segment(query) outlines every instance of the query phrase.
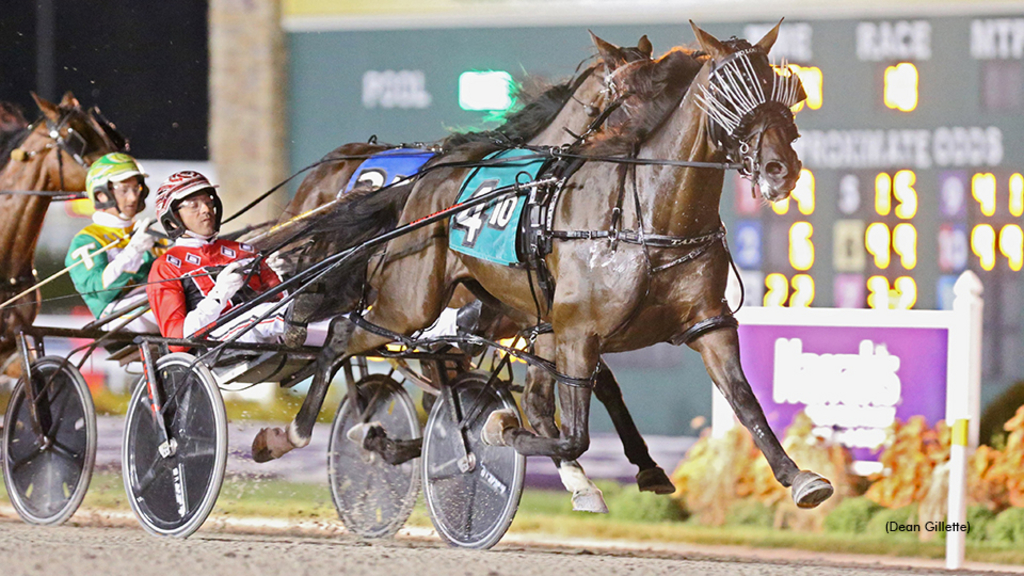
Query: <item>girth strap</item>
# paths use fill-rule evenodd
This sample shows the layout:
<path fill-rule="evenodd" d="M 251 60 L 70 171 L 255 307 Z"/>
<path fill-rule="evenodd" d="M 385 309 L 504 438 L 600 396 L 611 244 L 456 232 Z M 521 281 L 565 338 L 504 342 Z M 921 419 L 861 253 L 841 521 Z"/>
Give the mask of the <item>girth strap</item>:
<path fill-rule="evenodd" d="M 730 311 L 729 313 L 709 318 L 695 324 L 681 334 L 670 339 L 669 342 L 674 345 L 689 344 L 698 338 L 709 332 L 722 328 L 738 328 L 738 322 Z"/>

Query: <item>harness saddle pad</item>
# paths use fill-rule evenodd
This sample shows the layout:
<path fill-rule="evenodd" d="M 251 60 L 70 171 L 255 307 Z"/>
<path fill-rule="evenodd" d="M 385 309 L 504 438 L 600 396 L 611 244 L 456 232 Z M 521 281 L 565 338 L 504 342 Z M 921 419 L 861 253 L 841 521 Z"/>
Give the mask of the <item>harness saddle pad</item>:
<path fill-rule="evenodd" d="M 522 262 L 516 250 L 516 236 L 526 197 L 522 196 L 516 197 L 511 191 L 508 196 L 503 196 L 492 202 L 455 213 L 450 220 L 449 246 L 452 250 L 493 262 L 508 266 Z M 494 166 L 477 167 L 464 182 L 458 199 L 459 203 L 501 187 L 510 186 L 517 182 L 524 183 L 535 180 L 545 161 L 541 158 L 520 159 Z M 536 155 L 532 150 L 512 149 L 491 154 L 486 159 L 511 158 Z"/>
<path fill-rule="evenodd" d="M 350 192 L 357 186 L 364 186 L 374 190 L 394 183 L 399 180 L 416 174 L 425 163 L 434 157 L 434 153 L 414 148 L 398 148 L 381 152 L 365 160 L 353 174 L 344 190 L 338 193 L 338 197 Z"/>

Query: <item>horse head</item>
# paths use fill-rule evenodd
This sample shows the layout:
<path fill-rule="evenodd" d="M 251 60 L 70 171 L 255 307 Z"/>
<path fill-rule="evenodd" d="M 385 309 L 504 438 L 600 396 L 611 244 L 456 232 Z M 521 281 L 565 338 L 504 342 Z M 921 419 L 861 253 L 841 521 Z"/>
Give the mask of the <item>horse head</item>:
<path fill-rule="evenodd" d="M 35 162 L 47 175 L 47 187 L 63 190 L 84 190 L 87 170 L 94 160 L 107 153 L 128 150 L 127 140 L 119 133 L 114 125 L 105 119 L 96 107 L 85 110 L 71 92 L 66 92 L 59 104 L 54 104 L 34 93 L 32 95 L 42 115 L 41 119 L 34 123 L 32 132 L 12 155 L 22 166 L 12 163 L 6 168 L 15 172 L 26 172 L 24 164 Z"/>
<path fill-rule="evenodd" d="M 741 173 L 759 187 L 762 198 L 773 202 L 787 198 L 795 186 L 802 165 L 791 144 L 799 137 L 791 107 L 806 98 L 800 79 L 787 68 L 769 63 L 768 54 L 777 37 L 781 21 L 754 45 L 736 38 L 722 42 L 690 22 L 701 48 L 708 54 L 707 74 L 701 76 L 696 97 L 698 104 L 705 113 L 706 131 L 715 147 L 731 161 L 742 165 Z"/>

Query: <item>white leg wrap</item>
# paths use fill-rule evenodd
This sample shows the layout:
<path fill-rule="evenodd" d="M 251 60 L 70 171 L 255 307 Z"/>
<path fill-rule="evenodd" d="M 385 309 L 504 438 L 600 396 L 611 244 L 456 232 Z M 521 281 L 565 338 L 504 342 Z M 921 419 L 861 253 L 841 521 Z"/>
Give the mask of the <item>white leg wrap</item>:
<path fill-rule="evenodd" d="M 302 448 L 306 446 L 310 443 L 311 438 L 302 438 L 298 432 L 294 420 L 288 426 L 286 430 L 288 441 L 297 448 Z"/>
<path fill-rule="evenodd" d="M 586 475 L 581 466 L 570 464 L 566 462 L 562 462 L 558 469 L 560 478 L 565 488 L 569 491 L 574 493 L 595 490 L 599 490 L 596 486 Z"/>

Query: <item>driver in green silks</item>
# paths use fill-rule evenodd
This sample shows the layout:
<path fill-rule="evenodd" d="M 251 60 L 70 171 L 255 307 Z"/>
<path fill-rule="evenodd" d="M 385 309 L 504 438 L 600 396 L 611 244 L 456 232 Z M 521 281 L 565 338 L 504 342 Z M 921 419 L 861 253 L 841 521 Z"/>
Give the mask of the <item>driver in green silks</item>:
<path fill-rule="evenodd" d="M 154 220 L 150 217 L 136 222 L 135 218 L 144 208 L 148 189 L 145 183 L 146 174 L 137 160 L 125 153 L 110 153 L 93 162 L 87 174 L 86 191 L 96 210 L 92 217 L 93 223 L 87 226 L 72 239 L 65 261 L 76 289 L 96 318 L 133 314 L 139 305 L 147 300 L 144 286 L 152 264 L 164 250 L 156 242 L 156 237 L 145 231 Z M 122 329 L 133 332 L 154 333 L 160 332 L 151 311 L 147 312 L 125 325 Z M 115 246 L 105 251 L 99 252 L 113 242 Z M 118 325 L 119 321 L 114 320 L 107 327 Z"/>

